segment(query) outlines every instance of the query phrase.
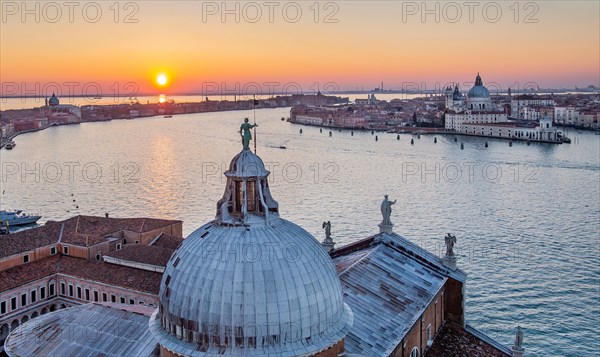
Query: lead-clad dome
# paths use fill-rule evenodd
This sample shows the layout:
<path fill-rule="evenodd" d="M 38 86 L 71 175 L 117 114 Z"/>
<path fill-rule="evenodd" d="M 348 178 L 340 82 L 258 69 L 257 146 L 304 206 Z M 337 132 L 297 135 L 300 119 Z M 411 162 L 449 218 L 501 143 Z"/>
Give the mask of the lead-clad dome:
<path fill-rule="evenodd" d="M 253 153 L 249 150 L 244 150 L 233 158 L 230 164 L 229 169 L 225 174 L 228 177 L 248 177 L 246 178 L 261 176 L 267 176 L 269 173 L 265 168 L 264 164 L 261 158 Z"/>
<path fill-rule="evenodd" d="M 48 101 L 48 105 L 53 106 L 55 106 L 59 105 L 59 100 L 54 93 L 53 93 L 51 97 Z"/>
<path fill-rule="evenodd" d="M 478 74 L 476 78 L 475 85 L 469 90 L 468 95 L 469 98 L 489 98 L 490 96 L 489 90 L 483 85 L 482 80 L 479 74 Z"/>
<path fill-rule="evenodd" d="M 317 240 L 302 228 L 279 217 L 277 203 L 271 198 L 266 179 L 268 174 L 259 158 L 246 149 L 232 160 L 229 171 L 225 173 L 228 178 L 224 196 L 218 203 L 216 219 L 199 228 L 187 237 L 171 258 L 164 272 L 159 295 L 160 305 L 151 320 L 150 327 L 162 347 L 179 355 L 192 356 L 311 356 L 340 343 L 352 325 L 352 312 L 343 301 L 341 285 L 332 260 Z M 253 176 L 244 168 L 239 165 L 244 163 L 256 164 L 257 175 Z"/>

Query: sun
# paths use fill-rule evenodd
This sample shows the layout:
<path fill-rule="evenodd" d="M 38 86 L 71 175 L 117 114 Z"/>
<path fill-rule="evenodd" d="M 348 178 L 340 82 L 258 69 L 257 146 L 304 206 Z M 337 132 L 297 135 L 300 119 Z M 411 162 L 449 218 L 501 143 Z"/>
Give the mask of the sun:
<path fill-rule="evenodd" d="M 156 82 L 161 86 L 163 86 L 167 84 L 168 80 L 167 76 L 164 74 L 159 74 L 156 79 Z"/>

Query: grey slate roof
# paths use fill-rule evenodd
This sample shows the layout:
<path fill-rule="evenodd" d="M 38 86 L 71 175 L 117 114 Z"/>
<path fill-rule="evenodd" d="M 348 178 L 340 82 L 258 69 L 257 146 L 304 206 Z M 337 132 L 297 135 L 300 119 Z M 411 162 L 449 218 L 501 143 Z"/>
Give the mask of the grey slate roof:
<path fill-rule="evenodd" d="M 5 349 L 9 356 L 72 356 L 83 357 L 87 356 L 144 357 L 156 355 L 158 345 L 154 340 L 148 329 L 149 317 L 143 314 L 92 303 L 55 311 L 38 317 L 23 324 L 10 334 L 5 343 Z"/>
<path fill-rule="evenodd" d="M 405 239 L 395 234 L 381 234 L 376 236 L 371 245 L 354 252 L 334 257 L 341 283 L 345 301 L 354 313 L 354 324 L 345 340 L 346 352 L 363 354 L 367 356 L 389 356 L 400 343 L 403 338 L 447 281 L 447 274 L 452 274 L 459 278 L 464 278 L 462 271 L 446 271 L 439 258 L 427 252 Z"/>

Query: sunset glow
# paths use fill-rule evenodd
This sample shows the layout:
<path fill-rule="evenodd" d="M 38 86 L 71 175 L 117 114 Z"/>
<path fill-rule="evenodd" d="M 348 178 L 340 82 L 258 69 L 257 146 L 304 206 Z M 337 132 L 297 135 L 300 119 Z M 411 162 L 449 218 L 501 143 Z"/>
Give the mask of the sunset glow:
<path fill-rule="evenodd" d="M 123 93 L 128 82 L 136 83 L 139 93 L 201 93 L 207 85 L 216 84 L 232 88 L 258 82 L 264 91 L 272 81 L 282 88 L 291 83 L 300 85 L 303 90 L 332 83 L 341 90 L 372 89 L 383 81 L 386 88 L 400 88 L 407 83 L 420 83 L 431 89 L 449 82 L 471 82 L 478 71 L 485 74 L 485 81 L 516 87 L 532 81 L 541 87 L 568 88 L 600 85 L 600 34 L 599 3 L 594 1 L 562 1 L 536 2 L 535 8 L 511 7 L 513 2 L 499 2 L 501 16 L 490 18 L 495 12 L 488 6 L 487 13 L 483 11 L 485 3 L 476 6 L 470 19 L 468 8 L 452 9 L 440 2 L 428 2 L 428 9 L 406 7 L 420 2 L 352 1 L 335 3 L 337 7 L 308 8 L 313 4 L 300 2 L 302 16 L 296 19 L 282 13 L 282 6 L 276 7 L 270 20 L 268 9 L 262 9 L 262 16 L 255 19 L 242 2 L 238 13 L 228 15 L 217 9 L 208 14 L 201 2 L 185 2 L 168 5 L 158 2 L 143 2 L 118 12 L 103 3 L 102 17 L 95 22 L 88 21 L 77 11 L 70 22 L 66 8 L 58 21 L 35 21 L 34 17 L 7 14 L 1 25 L 0 75 L 3 83 L 17 83 L 17 88 L 5 85 L 1 88 L 5 95 L 53 83 L 80 82 L 79 92 L 87 82 L 98 83 L 105 93 L 116 83 Z M 171 80 L 176 73 L 178 79 L 176 83 Z M 64 60 L 67 47 L 69 59 Z M 453 16 L 460 10 L 461 17 Z"/>

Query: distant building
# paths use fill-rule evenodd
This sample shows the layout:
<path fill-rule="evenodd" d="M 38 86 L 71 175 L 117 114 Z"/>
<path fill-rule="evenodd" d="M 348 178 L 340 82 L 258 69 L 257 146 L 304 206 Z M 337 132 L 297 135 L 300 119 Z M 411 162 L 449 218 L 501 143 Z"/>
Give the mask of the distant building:
<path fill-rule="evenodd" d="M 552 126 L 553 112 L 552 107 L 523 107 L 526 117 L 533 122 L 522 122 L 510 120 L 504 108 L 500 109 L 491 99 L 488 89 L 484 86 L 481 78 L 478 73 L 474 85 L 469 91 L 465 100 L 460 94 L 456 86 L 453 92 L 449 86 L 446 91 L 447 110 L 445 116 L 445 128 L 449 131 L 470 135 L 503 138 L 556 142 L 560 142 L 560 136 L 556 127 Z"/>
<path fill-rule="evenodd" d="M 553 98 L 543 96 L 533 95 L 524 94 L 511 98 L 511 117 L 519 119 L 532 120 L 537 120 L 540 118 L 531 118 L 531 116 L 527 117 L 528 110 L 523 108 L 534 107 L 538 108 L 543 107 L 552 108 L 557 104 Z"/>

